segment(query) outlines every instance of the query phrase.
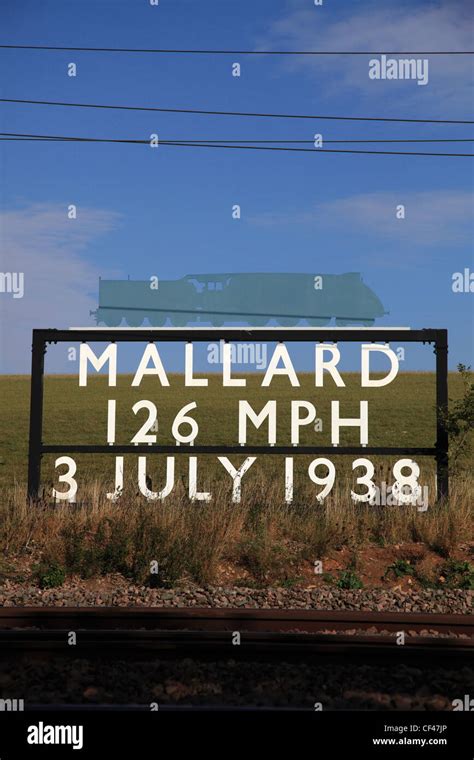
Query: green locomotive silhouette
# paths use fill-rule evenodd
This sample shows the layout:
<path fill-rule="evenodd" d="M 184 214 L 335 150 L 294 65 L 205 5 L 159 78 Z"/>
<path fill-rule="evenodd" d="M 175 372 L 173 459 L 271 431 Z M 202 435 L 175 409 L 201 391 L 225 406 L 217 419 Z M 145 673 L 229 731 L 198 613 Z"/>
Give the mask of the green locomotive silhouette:
<path fill-rule="evenodd" d="M 386 313 L 380 299 L 362 280 L 360 273 L 330 274 L 268 273 L 236 273 L 212 274 L 189 274 L 178 280 L 99 280 L 99 307 L 94 313 L 97 323 L 118 327 L 123 321 L 131 327 L 140 327 L 147 319 L 152 326 L 163 326 L 168 319 L 172 326 L 183 327 L 194 322 L 209 323 L 217 327 L 234 322 L 256 327 L 264 326 L 273 321 L 282 326 L 294 326 L 305 321 L 309 326 L 326 326 L 334 319 L 337 326 L 353 325 L 372 326 L 376 318 L 381 317 Z"/>

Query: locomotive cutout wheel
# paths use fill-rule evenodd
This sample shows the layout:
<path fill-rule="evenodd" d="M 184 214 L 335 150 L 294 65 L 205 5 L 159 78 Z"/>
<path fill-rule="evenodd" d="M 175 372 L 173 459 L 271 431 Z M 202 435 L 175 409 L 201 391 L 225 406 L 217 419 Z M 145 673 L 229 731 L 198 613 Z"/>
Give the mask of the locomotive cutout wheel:
<path fill-rule="evenodd" d="M 99 319 L 98 322 L 103 322 L 106 326 L 113 327 L 117 327 L 121 324 L 122 320 L 122 313 L 115 311 L 106 312 L 105 319 Z"/>
<path fill-rule="evenodd" d="M 340 319 L 336 318 L 336 326 L 341 327 L 345 327 L 349 325 L 349 321 L 344 319 Z"/>
<path fill-rule="evenodd" d="M 152 327 L 163 327 L 166 321 L 166 315 L 158 313 L 153 313 L 148 315 L 148 319 Z"/>
<path fill-rule="evenodd" d="M 142 325 L 145 318 L 145 313 L 139 312 L 127 314 L 126 319 L 127 322 L 130 327 L 139 327 Z"/>
<path fill-rule="evenodd" d="M 258 317 L 254 316 L 256 317 L 252 317 L 248 320 L 247 320 L 250 326 L 259 327 L 263 327 L 267 325 L 269 320 L 269 318 L 265 317 Z"/>
<path fill-rule="evenodd" d="M 279 325 L 285 327 L 291 327 L 295 326 L 301 321 L 297 318 L 289 317 L 278 317 L 277 320 Z"/>
<path fill-rule="evenodd" d="M 330 320 L 323 318 L 309 318 L 307 321 L 309 326 L 314 327 L 321 327 L 326 326 L 329 322 Z"/>
<path fill-rule="evenodd" d="M 235 316 L 231 314 L 227 315 L 226 314 L 216 315 L 217 316 L 210 315 L 209 320 L 213 327 L 223 327 L 226 323 L 230 323 L 235 320 Z"/>
<path fill-rule="evenodd" d="M 195 321 L 197 317 L 196 314 L 188 313 L 172 313 L 170 316 L 172 325 L 176 327 L 183 327 L 187 326 L 190 321 Z"/>

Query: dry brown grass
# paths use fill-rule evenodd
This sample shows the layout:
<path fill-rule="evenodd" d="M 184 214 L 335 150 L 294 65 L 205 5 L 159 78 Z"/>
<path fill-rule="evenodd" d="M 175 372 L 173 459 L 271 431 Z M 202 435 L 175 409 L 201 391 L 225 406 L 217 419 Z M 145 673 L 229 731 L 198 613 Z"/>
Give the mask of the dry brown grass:
<path fill-rule="evenodd" d="M 358 549 L 369 544 L 385 546 L 414 541 L 444 557 L 451 557 L 457 546 L 473 540 L 472 476 L 459 476 L 452 482 L 449 502 L 431 505 L 425 513 L 414 507 L 382 507 L 354 504 L 348 496 L 348 484 L 340 483 L 321 506 L 310 491 L 300 493 L 291 507 L 281 501 L 281 491 L 268 479 L 256 482 L 244 493 L 242 504 L 233 504 L 226 489 L 218 486 L 211 503 L 189 502 L 183 487 L 163 502 L 149 503 L 135 493 L 136 486 L 128 484 L 121 499 L 114 503 L 106 499 L 104 484 L 94 479 L 86 488 L 83 501 L 77 505 L 27 504 L 24 487 L 17 487 L 5 491 L 0 501 L 0 548 L 5 559 L 30 554 L 48 566 L 60 566 L 68 573 L 88 578 L 116 571 L 139 582 L 152 582 L 158 585 L 173 585 L 185 578 L 200 584 L 215 582 L 221 562 L 231 562 L 242 568 L 260 583 L 289 580 L 295 576 L 301 562 L 324 558 L 331 550 L 348 547 L 356 558 Z M 158 562 L 158 573 L 150 576 L 151 561 Z"/>

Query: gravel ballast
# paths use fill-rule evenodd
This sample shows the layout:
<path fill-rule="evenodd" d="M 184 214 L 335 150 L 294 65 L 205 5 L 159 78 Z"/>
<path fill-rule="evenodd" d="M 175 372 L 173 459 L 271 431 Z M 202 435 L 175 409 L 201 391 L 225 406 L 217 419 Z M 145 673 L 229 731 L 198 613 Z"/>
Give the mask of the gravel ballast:
<path fill-rule="evenodd" d="M 374 663 L 357 665 L 346 662 L 268 662 L 232 660 L 156 659 L 141 661 L 139 655 L 134 662 L 91 659 L 57 656 L 44 661 L 26 656 L 0 662 L 0 696 L 5 699 L 23 699 L 30 704 L 88 704 L 137 705 L 149 710 L 152 703 L 159 705 L 215 705 L 318 709 L 327 710 L 373 710 L 440 711 L 453 709 L 453 700 L 474 693 L 474 668 L 441 666 L 435 662 L 414 667 L 400 663 L 396 668 Z M 69 578 L 61 588 L 43 589 L 7 580 L 0 589 L 0 605 L 5 607 L 38 606 L 78 607 L 91 606 L 126 606 L 228 608 L 271 608 L 472 614 L 473 591 L 467 590 L 417 590 L 369 589 L 347 590 L 326 586 L 307 588 L 252 588 L 215 586 L 166 589 L 131 585 L 121 576 L 108 576 L 98 584 Z"/>
<path fill-rule="evenodd" d="M 192 659 L 139 661 L 134 662 L 78 659 L 56 656 L 45 661 L 10 660 L 0 664 L 0 693 L 3 698 L 24 699 L 26 704 L 84 704 L 139 705 L 151 710 L 150 705 L 212 705 L 278 707 L 295 707 L 313 710 L 421 710 L 440 711 L 453 709 L 453 700 L 474 693 L 474 668 L 439 667 L 436 663 L 417 667 L 399 664 L 397 668 L 373 664 L 262 662 L 229 660 L 211 662 Z"/>
<path fill-rule="evenodd" d="M 15 583 L 8 581 L 0 588 L 0 606 L 129 606 L 230 608 L 234 607 L 308 609 L 386 611 L 390 612 L 447 613 L 472 614 L 474 592 L 470 590 L 452 589 L 439 589 L 404 592 L 386 589 L 368 589 L 348 590 L 331 587 L 321 587 L 309 589 L 296 588 L 292 589 L 280 588 L 257 589 L 216 586 L 161 589 L 127 584 L 122 578 L 108 578 L 108 589 L 91 589 L 79 582 L 74 584 L 70 583 L 59 588 L 42 590 L 36 586 Z"/>

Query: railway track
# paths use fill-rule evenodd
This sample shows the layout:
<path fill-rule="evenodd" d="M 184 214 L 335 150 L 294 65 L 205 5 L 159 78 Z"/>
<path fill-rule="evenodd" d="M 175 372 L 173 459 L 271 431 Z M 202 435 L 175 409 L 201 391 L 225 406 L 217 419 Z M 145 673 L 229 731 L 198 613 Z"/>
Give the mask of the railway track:
<path fill-rule="evenodd" d="M 2 653 L 43 655 L 52 652 L 70 654 L 69 633 L 76 633 L 74 656 L 127 658 L 158 657 L 191 657 L 274 658 L 343 657 L 365 662 L 434 658 L 465 664 L 474 662 L 474 615 L 455 615 L 346 611 L 214 608 L 111 608 L 99 607 L 76 608 L 0 608 L 0 645 Z"/>

